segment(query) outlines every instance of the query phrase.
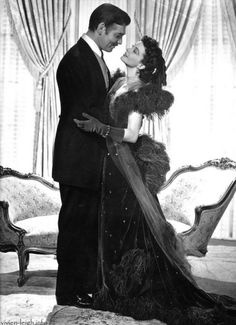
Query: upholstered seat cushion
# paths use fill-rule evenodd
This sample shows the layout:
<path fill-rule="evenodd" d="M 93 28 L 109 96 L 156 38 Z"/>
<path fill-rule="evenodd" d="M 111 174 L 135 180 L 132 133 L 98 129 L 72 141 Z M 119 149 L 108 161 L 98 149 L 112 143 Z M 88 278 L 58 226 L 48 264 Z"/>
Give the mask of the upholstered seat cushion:
<path fill-rule="evenodd" d="M 58 227 L 58 214 L 55 215 L 39 216 L 32 218 L 30 218 L 16 222 L 15 225 L 28 231 L 24 237 L 24 243 L 26 247 L 30 247 L 51 248 L 56 248 L 57 243 Z"/>

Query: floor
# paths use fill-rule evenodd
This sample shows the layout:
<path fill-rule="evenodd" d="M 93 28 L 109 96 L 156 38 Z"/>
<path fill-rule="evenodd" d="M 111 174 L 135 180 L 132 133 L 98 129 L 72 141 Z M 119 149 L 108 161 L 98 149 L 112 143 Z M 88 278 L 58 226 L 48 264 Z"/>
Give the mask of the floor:
<path fill-rule="evenodd" d="M 56 277 L 57 263 L 54 256 L 38 255 L 31 254 L 29 267 L 27 273 L 27 281 L 23 287 L 18 287 L 16 282 L 18 275 L 18 263 L 16 253 L 0 253 L 0 318 L 1 324 L 6 324 L 10 322 L 14 322 L 14 324 L 23 324 L 23 322 L 32 322 L 29 324 L 46 324 L 46 319 L 49 319 L 48 314 L 55 310 L 56 301 L 54 296 Z M 208 252 L 205 258 L 189 257 L 189 260 L 192 266 L 192 270 L 200 287 L 207 291 L 212 292 L 229 295 L 236 299 L 236 245 L 225 241 L 213 242 L 208 248 Z M 87 321 L 83 323 L 82 318 L 85 319 L 84 311 L 81 311 L 81 315 L 77 317 L 76 324 L 124 324 L 124 318 L 120 316 L 114 315 L 112 316 L 101 312 L 95 316 L 92 311 L 86 310 L 86 317 Z M 158 321 L 145 323 L 126 319 L 125 324 L 143 324 L 162 324 Z M 104 323 L 101 319 L 104 319 L 108 317 L 108 321 Z M 50 324 L 60 324 L 51 321 Z M 60 317 L 61 324 L 64 324 Z M 80 317 L 81 321 L 77 319 Z"/>

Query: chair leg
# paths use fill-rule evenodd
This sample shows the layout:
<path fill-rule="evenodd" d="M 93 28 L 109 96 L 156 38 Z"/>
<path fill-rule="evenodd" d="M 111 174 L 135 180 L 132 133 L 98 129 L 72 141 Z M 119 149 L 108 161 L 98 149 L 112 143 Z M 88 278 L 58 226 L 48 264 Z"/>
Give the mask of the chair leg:
<path fill-rule="evenodd" d="M 26 252 L 25 255 L 25 270 L 28 268 L 30 256 L 28 252 Z"/>
<path fill-rule="evenodd" d="M 20 287 L 24 285 L 25 281 L 25 269 L 27 268 L 26 264 L 27 254 L 29 254 L 25 252 L 25 250 L 20 248 L 17 252 L 18 256 L 19 266 L 19 278 L 17 280 L 18 286 Z"/>

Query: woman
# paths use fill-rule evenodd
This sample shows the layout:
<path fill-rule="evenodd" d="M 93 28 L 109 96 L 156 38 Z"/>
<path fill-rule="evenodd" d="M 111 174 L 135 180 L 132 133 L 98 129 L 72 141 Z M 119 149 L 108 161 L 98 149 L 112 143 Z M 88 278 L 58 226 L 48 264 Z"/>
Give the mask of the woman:
<path fill-rule="evenodd" d="M 173 95 L 161 88 L 166 84 L 165 62 L 157 42 L 145 35 L 142 40 L 126 51 L 121 60 L 127 65 L 127 76 L 117 80 L 109 93 L 110 111 L 110 125 L 106 125 L 89 115 L 85 114 L 86 121 L 74 120 L 77 126 L 87 132 L 94 132 L 106 138 L 108 153 L 105 159 L 102 178 L 102 193 L 99 244 L 99 276 L 98 291 L 94 299 L 94 308 L 116 312 L 139 319 L 149 319 L 156 318 L 170 324 L 217 324 L 217 321 L 227 324 L 235 321 L 232 315 L 233 311 L 225 308 L 219 299 L 207 294 L 198 287 L 191 273 L 189 265 L 184 255 L 181 243 L 173 228 L 165 219 L 156 195 L 160 187 L 165 180 L 165 176 L 169 168 L 169 160 L 163 144 L 156 142 L 146 135 L 138 136 L 144 115 L 149 118 L 156 114 L 160 118 L 166 113 L 173 102 Z"/>

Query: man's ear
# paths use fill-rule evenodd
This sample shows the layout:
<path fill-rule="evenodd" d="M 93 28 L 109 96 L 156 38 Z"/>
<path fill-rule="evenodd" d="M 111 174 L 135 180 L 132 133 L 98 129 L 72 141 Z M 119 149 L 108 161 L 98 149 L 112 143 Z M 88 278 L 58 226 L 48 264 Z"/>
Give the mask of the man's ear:
<path fill-rule="evenodd" d="M 99 23 L 96 30 L 99 35 L 101 35 L 106 31 L 106 27 L 104 22 L 100 22 L 102 23 Z"/>

